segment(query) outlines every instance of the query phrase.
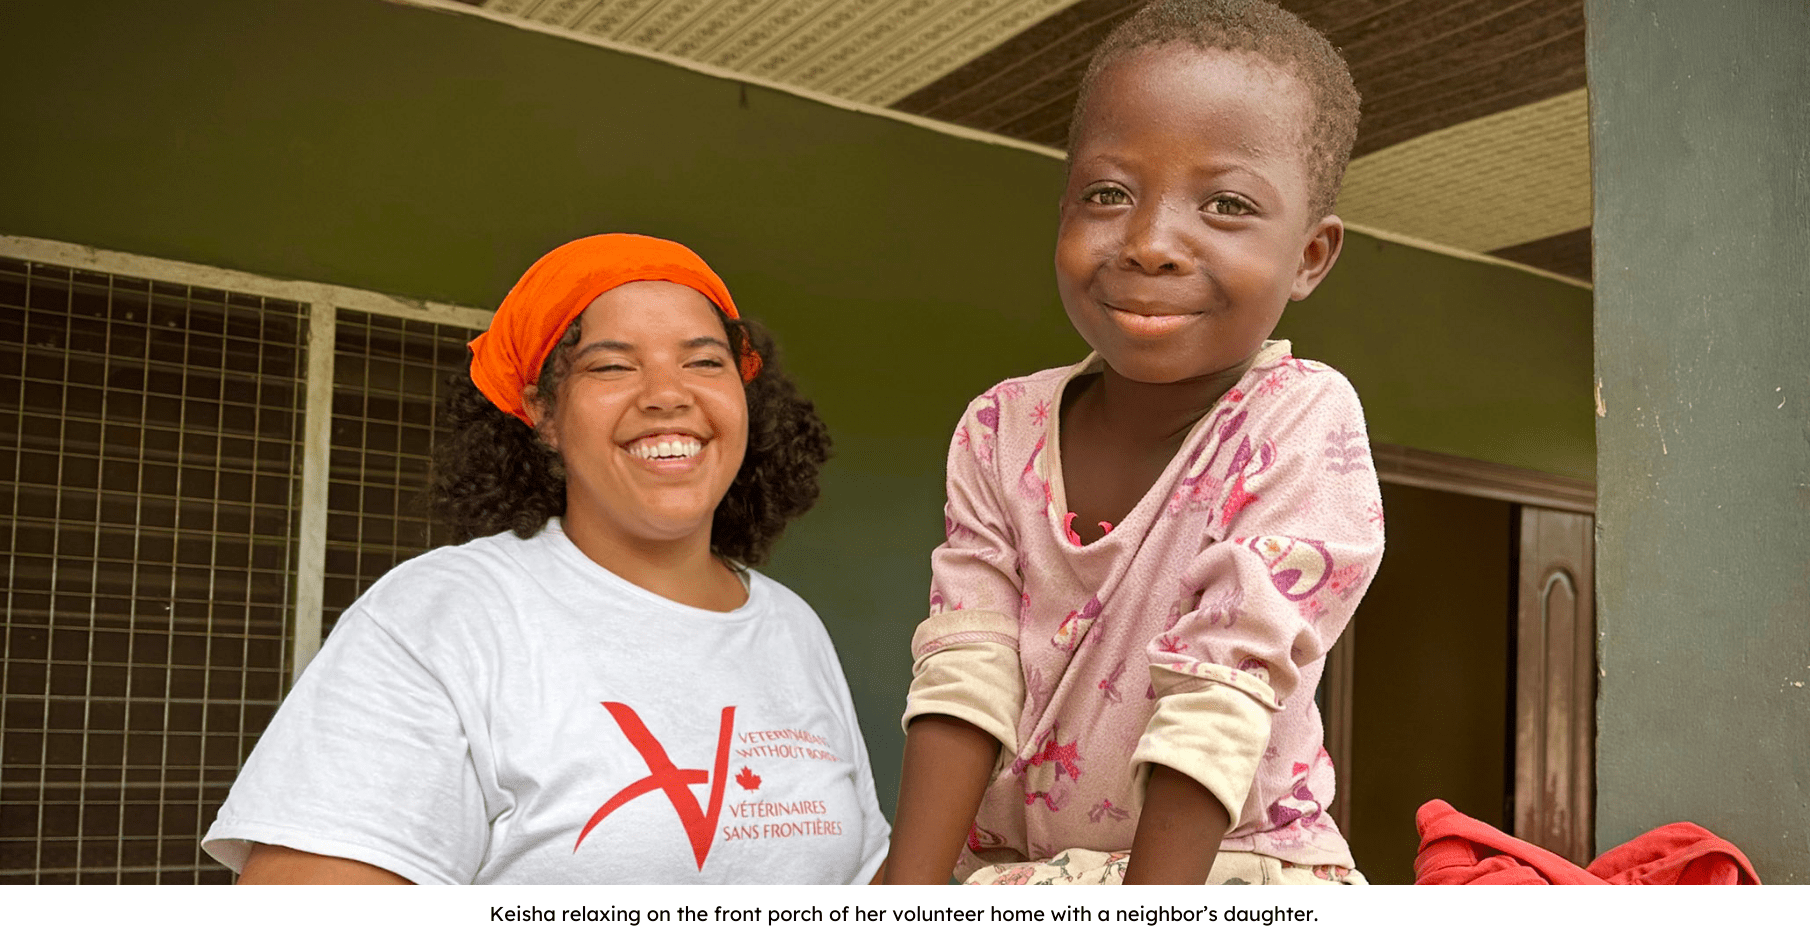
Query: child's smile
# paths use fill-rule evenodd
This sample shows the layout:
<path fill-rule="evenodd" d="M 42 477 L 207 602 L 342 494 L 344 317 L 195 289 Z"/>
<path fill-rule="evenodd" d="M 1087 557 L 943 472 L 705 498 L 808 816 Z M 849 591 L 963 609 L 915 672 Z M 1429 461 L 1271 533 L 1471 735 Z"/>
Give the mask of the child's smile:
<path fill-rule="evenodd" d="M 1133 303 L 1123 306 L 1108 305 L 1107 309 L 1122 332 L 1129 336 L 1155 339 L 1168 335 L 1193 320 L 1204 317 L 1204 313 L 1200 311 L 1177 313 L 1166 312 L 1162 304 L 1152 306 Z"/>
<path fill-rule="evenodd" d="M 1140 383 L 1178 382 L 1226 370 L 1250 358 L 1273 330 L 1287 301 L 1309 294 L 1336 257 L 1343 229 L 1336 216 L 1310 222 L 1311 197 L 1306 154 L 1307 96 L 1300 82 L 1259 59 L 1176 44 L 1128 56 L 1101 72 L 1081 118 L 1062 207 L 1055 260 L 1059 292 L 1072 323 L 1115 372 Z"/>

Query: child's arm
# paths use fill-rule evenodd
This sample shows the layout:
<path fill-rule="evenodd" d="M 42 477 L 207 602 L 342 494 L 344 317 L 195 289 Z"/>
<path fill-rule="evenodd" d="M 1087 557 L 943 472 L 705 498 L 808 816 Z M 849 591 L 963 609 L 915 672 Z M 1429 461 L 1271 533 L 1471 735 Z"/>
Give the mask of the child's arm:
<path fill-rule="evenodd" d="M 995 737 L 964 721 L 947 715 L 923 715 L 913 719 L 908 729 L 898 806 L 884 884 L 947 884 L 980 802 L 1001 744 Z"/>
<path fill-rule="evenodd" d="M 1202 784 L 1167 766 L 1153 765 L 1148 778 L 1145 802 L 1139 819 L 1124 884 L 1199 884 L 1206 881 L 1231 819 L 1223 805 Z"/>
<path fill-rule="evenodd" d="M 1021 594 L 1014 537 L 1004 514 L 992 440 L 999 408 L 991 393 L 971 402 L 950 448 L 945 515 L 946 541 L 932 554 L 931 616 L 920 624 L 912 640 L 913 678 L 903 719 L 907 735 L 900 794 L 884 883 L 948 883 L 1002 749 L 1015 751 L 1017 721 L 1025 694 L 1017 647 L 1017 615 Z"/>

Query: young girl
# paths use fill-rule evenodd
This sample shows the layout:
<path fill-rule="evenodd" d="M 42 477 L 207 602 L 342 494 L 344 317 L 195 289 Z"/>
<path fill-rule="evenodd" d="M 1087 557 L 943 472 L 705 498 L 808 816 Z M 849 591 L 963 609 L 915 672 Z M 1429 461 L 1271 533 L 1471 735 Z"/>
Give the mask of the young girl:
<path fill-rule="evenodd" d="M 1359 882 L 1348 847 L 1326 812 L 1335 785 L 1313 696 L 1326 656 L 1382 556 L 1382 511 L 1360 406 L 1344 377 L 1268 338 L 1288 301 L 1306 298 L 1336 261 L 1343 225 L 1331 210 L 1355 132 L 1358 96 L 1338 55 L 1311 27 L 1260 2 L 1156 2 L 1123 24 L 1093 57 L 1075 113 L 1056 252 L 1057 287 L 1071 321 L 1095 352 L 1079 364 L 1002 382 L 969 405 L 948 456 L 947 541 L 934 553 L 930 616 L 916 631 L 901 798 L 886 878 L 889 883 L 972 882 Z"/>

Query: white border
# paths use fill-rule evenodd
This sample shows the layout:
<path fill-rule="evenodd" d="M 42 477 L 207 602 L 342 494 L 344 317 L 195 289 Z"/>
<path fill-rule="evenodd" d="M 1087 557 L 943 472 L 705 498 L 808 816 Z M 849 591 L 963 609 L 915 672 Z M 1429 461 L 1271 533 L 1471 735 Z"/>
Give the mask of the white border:
<path fill-rule="evenodd" d="M 957 946 L 1060 947 L 1135 945 L 1264 947 L 1298 945 L 1411 947 L 1461 944 L 1469 950 L 1517 950 L 1558 945 L 1715 946 L 1739 942 L 1736 934 L 1795 933 L 1803 892 L 1789 887 L 1033 887 L 625 886 L 323 888 L 319 889 L 202 887 L 18 888 L 0 894 L 0 909 L 19 921 L 13 929 L 79 946 L 188 947 L 196 942 L 200 921 L 212 933 L 253 935 L 261 947 L 469 945 L 628 950 L 696 945 L 782 950 L 821 945 L 880 950 Z M 740 913 L 751 916 L 733 924 L 723 918 Z"/>

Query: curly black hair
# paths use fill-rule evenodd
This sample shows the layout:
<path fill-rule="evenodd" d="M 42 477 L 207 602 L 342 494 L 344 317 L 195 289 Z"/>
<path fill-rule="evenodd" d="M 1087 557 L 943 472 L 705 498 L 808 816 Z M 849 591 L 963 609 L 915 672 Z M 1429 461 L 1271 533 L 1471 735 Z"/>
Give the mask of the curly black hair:
<path fill-rule="evenodd" d="M 713 554 L 752 567 L 764 562 L 787 524 L 810 509 L 819 495 L 818 471 L 830 456 L 830 438 L 811 401 L 803 397 L 779 365 L 773 338 L 763 327 L 745 320 L 731 320 L 718 311 L 733 353 L 750 346 L 763 359 L 760 373 L 745 385 L 749 428 L 746 454 L 734 480 L 714 512 L 711 538 Z M 566 508 L 565 478 L 558 454 L 521 420 L 496 408 L 465 373 L 452 378 L 435 448 L 429 501 L 434 514 L 465 540 L 508 531 L 529 539 Z M 536 385 L 549 415 L 555 412 L 557 396 L 579 339 L 580 322 L 575 319 L 541 368 Z"/>
<path fill-rule="evenodd" d="M 1094 51 L 1082 80 L 1068 132 L 1068 151 L 1072 154 L 1097 76 L 1109 65 L 1130 54 L 1179 42 L 1198 48 L 1255 54 L 1296 78 L 1307 92 L 1310 113 L 1305 143 L 1313 219 L 1317 219 L 1333 211 L 1356 137 L 1360 113 L 1360 97 L 1345 61 L 1329 40 L 1294 14 L 1264 0 L 1155 0 L 1115 27 Z"/>

